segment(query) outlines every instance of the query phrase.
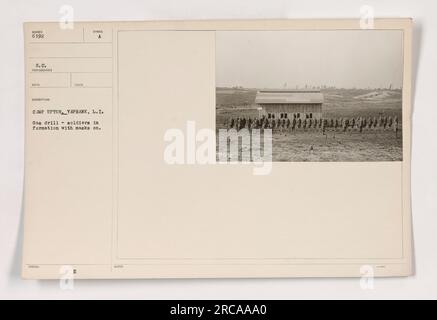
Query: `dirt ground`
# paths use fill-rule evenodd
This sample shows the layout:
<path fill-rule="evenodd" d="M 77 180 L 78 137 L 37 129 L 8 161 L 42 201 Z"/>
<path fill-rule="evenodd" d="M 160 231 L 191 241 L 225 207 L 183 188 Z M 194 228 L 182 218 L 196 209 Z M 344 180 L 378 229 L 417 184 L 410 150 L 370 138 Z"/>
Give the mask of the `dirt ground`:
<path fill-rule="evenodd" d="M 397 139 L 393 131 L 374 132 L 370 131 L 362 133 L 357 131 L 349 132 L 328 132 L 324 135 L 320 132 L 277 133 L 273 135 L 273 161 L 378 161 L 402 161 L 402 143 L 401 134 L 399 131 Z"/>
<path fill-rule="evenodd" d="M 398 132 L 397 137 L 394 131 L 375 131 L 369 130 L 361 133 L 357 131 L 340 132 L 328 131 L 324 134 L 320 131 L 305 131 L 301 130 L 296 132 L 274 132 L 272 138 L 272 143 L 273 149 L 272 160 L 276 162 L 288 161 L 295 162 L 316 162 L 343 161 L 347 162 L 352 161 L 402 161 L 402 133 Z M 243 151 L 240 146 L 240 153 Z"/>

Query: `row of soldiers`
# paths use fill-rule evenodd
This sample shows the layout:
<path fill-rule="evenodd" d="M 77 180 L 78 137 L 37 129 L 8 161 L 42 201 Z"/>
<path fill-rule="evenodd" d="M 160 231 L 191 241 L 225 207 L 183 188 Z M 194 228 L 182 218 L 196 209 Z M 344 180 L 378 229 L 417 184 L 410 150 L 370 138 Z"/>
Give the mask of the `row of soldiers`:
<path fill-rule="evenodd" d="M 241 117 L 228 119 L 225 123 L 225 127 L 228 129 L 235 129 L 238 131 L 245 128 L 248 129 L 264 129 L 281 130 L 312 129 L 321 129 L 324 133 L 326 129 L 343 130 L 341 131 L 354 130 L 359 130 L 361 133 L 364 129 L 383 130 L 394 130 L 396 133 L 399 129 L 399 121 L 397 116 L 381 116 L 378 118 L 374 117 L 342 118 L 319 119 L 307 118 L 280 119 L 268 118 L 264 115 L 263 117 L 254 119 Z"/>

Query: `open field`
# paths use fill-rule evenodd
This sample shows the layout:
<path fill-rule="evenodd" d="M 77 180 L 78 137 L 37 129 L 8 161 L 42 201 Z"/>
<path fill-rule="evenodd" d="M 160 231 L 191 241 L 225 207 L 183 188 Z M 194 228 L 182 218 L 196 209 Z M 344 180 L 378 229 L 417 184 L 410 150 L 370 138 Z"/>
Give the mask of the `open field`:
<path fill-rule="evenodd" d="M 340 128 L 336 131 L 328 127 L 324 135 L 321 130 L 315 129 L 306 130 L 300 129 L 294 131 L 288 130 L 275 130 L 273 134 L 273 161 L 402 161 L 402 92 L 398 90 L 333 89 L 332 89 L 321 90 L 326 100 L 323 106 L 323 117 L 328 119 L 333 118 L 346 118 L 390 116 L 398 118 L 400 126 L 397 137 L 392 129 L 381 130 L 365 129 L 361 133 L 357 130 L 348 130 L 344 133 Z M 254 101 L 257 89 L 234 89 L 217 88 L 216 129 L 225 128 L 226 119 L 239 117 L 252 118 L 258 117 L 258 111 Z"/>
<path fill-rule="evenodd" d="M 370 131 L 362 133 L 356 132 L 335 133 L 329 131 L 324 135 L 320 132 L 300 132 L 296 134 L 273 134 L 273 160 L 276 161 L 376 161 L 398 161 L 402 160 L 402 140 L 398 132 L 398 138 L 395 137 L 395 133 L 391 131 L 387 131 L 375 133 Z"/>

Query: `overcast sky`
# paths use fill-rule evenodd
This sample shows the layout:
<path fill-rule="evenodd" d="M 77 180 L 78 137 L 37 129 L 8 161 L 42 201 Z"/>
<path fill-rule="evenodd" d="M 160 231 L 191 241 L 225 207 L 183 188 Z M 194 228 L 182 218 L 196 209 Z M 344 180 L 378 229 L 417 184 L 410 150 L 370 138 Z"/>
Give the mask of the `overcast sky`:
<path fill-rule="evenodd" d="M 402 50 L 402 32 L 394 30 L 387 31 L 369 30 L 356 30 L 352 31 L 217 31 L 216 36 L 216 85 L 220 87 L 230 87 L 236 85 L 253 88 L 294 88 L 298 85 L 301 89 L 307 84 L 313 86 L 325 85 L 349 88 L 366 88 L 389 87 L 391 83 L 396 89 L 402 86 L 403 57 Z"/>

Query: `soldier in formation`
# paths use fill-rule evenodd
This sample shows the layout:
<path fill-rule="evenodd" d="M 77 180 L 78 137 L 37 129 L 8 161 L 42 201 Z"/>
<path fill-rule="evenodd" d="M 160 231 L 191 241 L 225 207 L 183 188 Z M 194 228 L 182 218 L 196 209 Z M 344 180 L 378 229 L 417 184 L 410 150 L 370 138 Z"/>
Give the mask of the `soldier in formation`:
<path fill-rule="evenodd" d="M 380 131 L 394 131 L 397 138 L 400 126 L 399 120 L 397 116 L 385 116 L 381 115 L 377 117 L 375 116 L 343 118 L 300 118 L 293 117 L 292 119 L 288 118 L 276 119 L 273 117 L 270 118 L 265 116 L 258 118 L 244 117 L 228 118 L 225 123 L 225 127 L 239 131 L 243 129 L 270 129 L 276 132 L 313 131 L 321 131 L 324 135 L 326 131 L 341 132 L 351 132 L 355 131 L 361 133 L 368 131 L 373 131 L 376 133 Z"/>

